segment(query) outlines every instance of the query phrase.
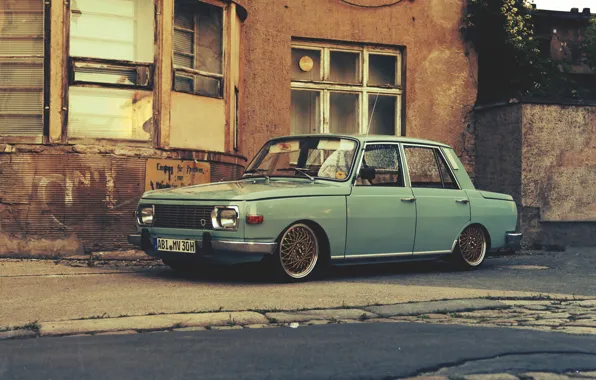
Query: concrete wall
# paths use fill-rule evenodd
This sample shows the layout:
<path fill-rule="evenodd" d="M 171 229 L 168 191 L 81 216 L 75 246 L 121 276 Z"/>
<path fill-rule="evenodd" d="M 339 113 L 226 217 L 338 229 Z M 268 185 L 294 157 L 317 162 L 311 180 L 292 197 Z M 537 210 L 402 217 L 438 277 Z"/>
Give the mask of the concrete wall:
<path fill-rule="evenodd" d="M 489 190 L 507 193 L 513 195 L 520 207 L 520 221 L 527 245 L 543 246 L 596 245 L 596 194 L 593 190 L 596 186 L 596 107 L 546 104 L 517 104 L 504 106 L 479 109 L 476 116 L 477 134 L 477 156 L 476 177 L 478 186 Z"/>
<path fill-rule="evenodd" d="M 474 53 L 468 56 L 459 32 L 464 4 L 464 0 L 423 0 L 405 1 L 390 7 L 367 9 L 348 5 L 338 0 L 254 0 L 246 3 L 249 16 L 245 23 L 243 37 L 244 60 L 243 99 L 241 114 L 241 153 L 250 158 L 268 138 L 290 133 L 290 95 L 291 41 L 292 37 L 363 43 L 376 43 L 405 47 L 406 64 L 405 82 L 406 135 L 437 140 L 453 145 L 471 171 L 473 164 L 473 141 L 468 130 L 467 117 L 476 99 L 476 61 Z M 362 4 L 372 5 L 382 3 L 378 0 L 357 0 Z"/>

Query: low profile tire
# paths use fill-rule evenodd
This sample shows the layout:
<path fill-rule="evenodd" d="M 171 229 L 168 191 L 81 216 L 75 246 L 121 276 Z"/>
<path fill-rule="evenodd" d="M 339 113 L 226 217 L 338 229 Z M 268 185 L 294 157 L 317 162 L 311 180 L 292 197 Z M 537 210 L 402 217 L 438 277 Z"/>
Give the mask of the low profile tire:
<path fill-rule="evenodd" d="M 463 269 L 471 269 L 479 267 L 484 261 L 486 257 L 487 247 L 487 238 L 484 229 L 479 225 L 471 225 L 466 228 L 460 235 L 453 254 L 456 265 Z"/>
<path fill-rule="evenodd" d="M 319 237 L 313 228 L 306 224 L 302 223 L 296 223 L 287 228 L 281 235 L 276 253 L 272 259 L 273 271 L 276 280 L 283 282 L 294 282 L 305 281 L 314 278 L 322 266 L 321 245 Z"/>

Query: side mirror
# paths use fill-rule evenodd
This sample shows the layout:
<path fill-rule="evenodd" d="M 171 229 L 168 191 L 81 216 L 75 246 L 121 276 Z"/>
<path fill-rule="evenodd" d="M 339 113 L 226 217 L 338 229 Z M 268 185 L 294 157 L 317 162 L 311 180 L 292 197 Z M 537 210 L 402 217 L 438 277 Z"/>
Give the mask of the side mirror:
<path fill-rule="evenodd" d="M 360 171 L 359 175 L 361 179 L 366 180 L 374 180 L 376 175 L 376 171 L 374 167 L 367 166 L 361 168 Z"/>

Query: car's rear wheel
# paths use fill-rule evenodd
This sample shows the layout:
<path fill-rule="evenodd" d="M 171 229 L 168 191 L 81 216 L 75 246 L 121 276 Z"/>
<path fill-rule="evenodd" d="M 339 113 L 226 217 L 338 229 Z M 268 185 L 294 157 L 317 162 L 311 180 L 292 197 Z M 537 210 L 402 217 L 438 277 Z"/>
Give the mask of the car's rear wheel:
<path fill-rule="evenodd" d="M 483 228 L 479 225 L 472 225 L 463 230 L 458 239 L 457 244 L 453 253 L 457 264 L 462 267 L 468 269 L 479 267 L 485 260 L 488 245 L 486 234 Z"/>
<path fill-rule="evenodd" d="M 306 224 L 302 223 L 296 223 L 285 230 L 280 239 L 274 264 L 276 275 L 280 280 L 289 281 L 303 281 L 312 278 L 321 260 L 321 246 L 317 234 L 313 228 Z"/>

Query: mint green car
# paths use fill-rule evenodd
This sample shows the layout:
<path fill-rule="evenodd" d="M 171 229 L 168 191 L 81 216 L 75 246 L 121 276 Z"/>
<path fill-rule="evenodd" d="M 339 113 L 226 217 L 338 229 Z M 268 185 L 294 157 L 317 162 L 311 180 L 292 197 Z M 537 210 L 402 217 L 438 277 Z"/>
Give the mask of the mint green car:
<path fill-rule="evenodd" d="M 266 143 L 247 168 L 240 180 L 145 192 L 136 211 L 137 233 L 129 236 L 129 241 L 174 269 L 185 270 L 192 263 L 226 263 L 264 262 L 279 279 L 294 281 L 308 279 L 319 273 L 330 264 L 339 265 L 435 259 L 448 256 L 464 268 L 475 268 L 482 264 L 488 250 L 519 249 L 522 234 L 517 232 L 517 206 L 510 195 L 476 190 L 452 147 L 436 142 L 395 136 L 354 136 L 326 134 L 275 138 Z"/>

